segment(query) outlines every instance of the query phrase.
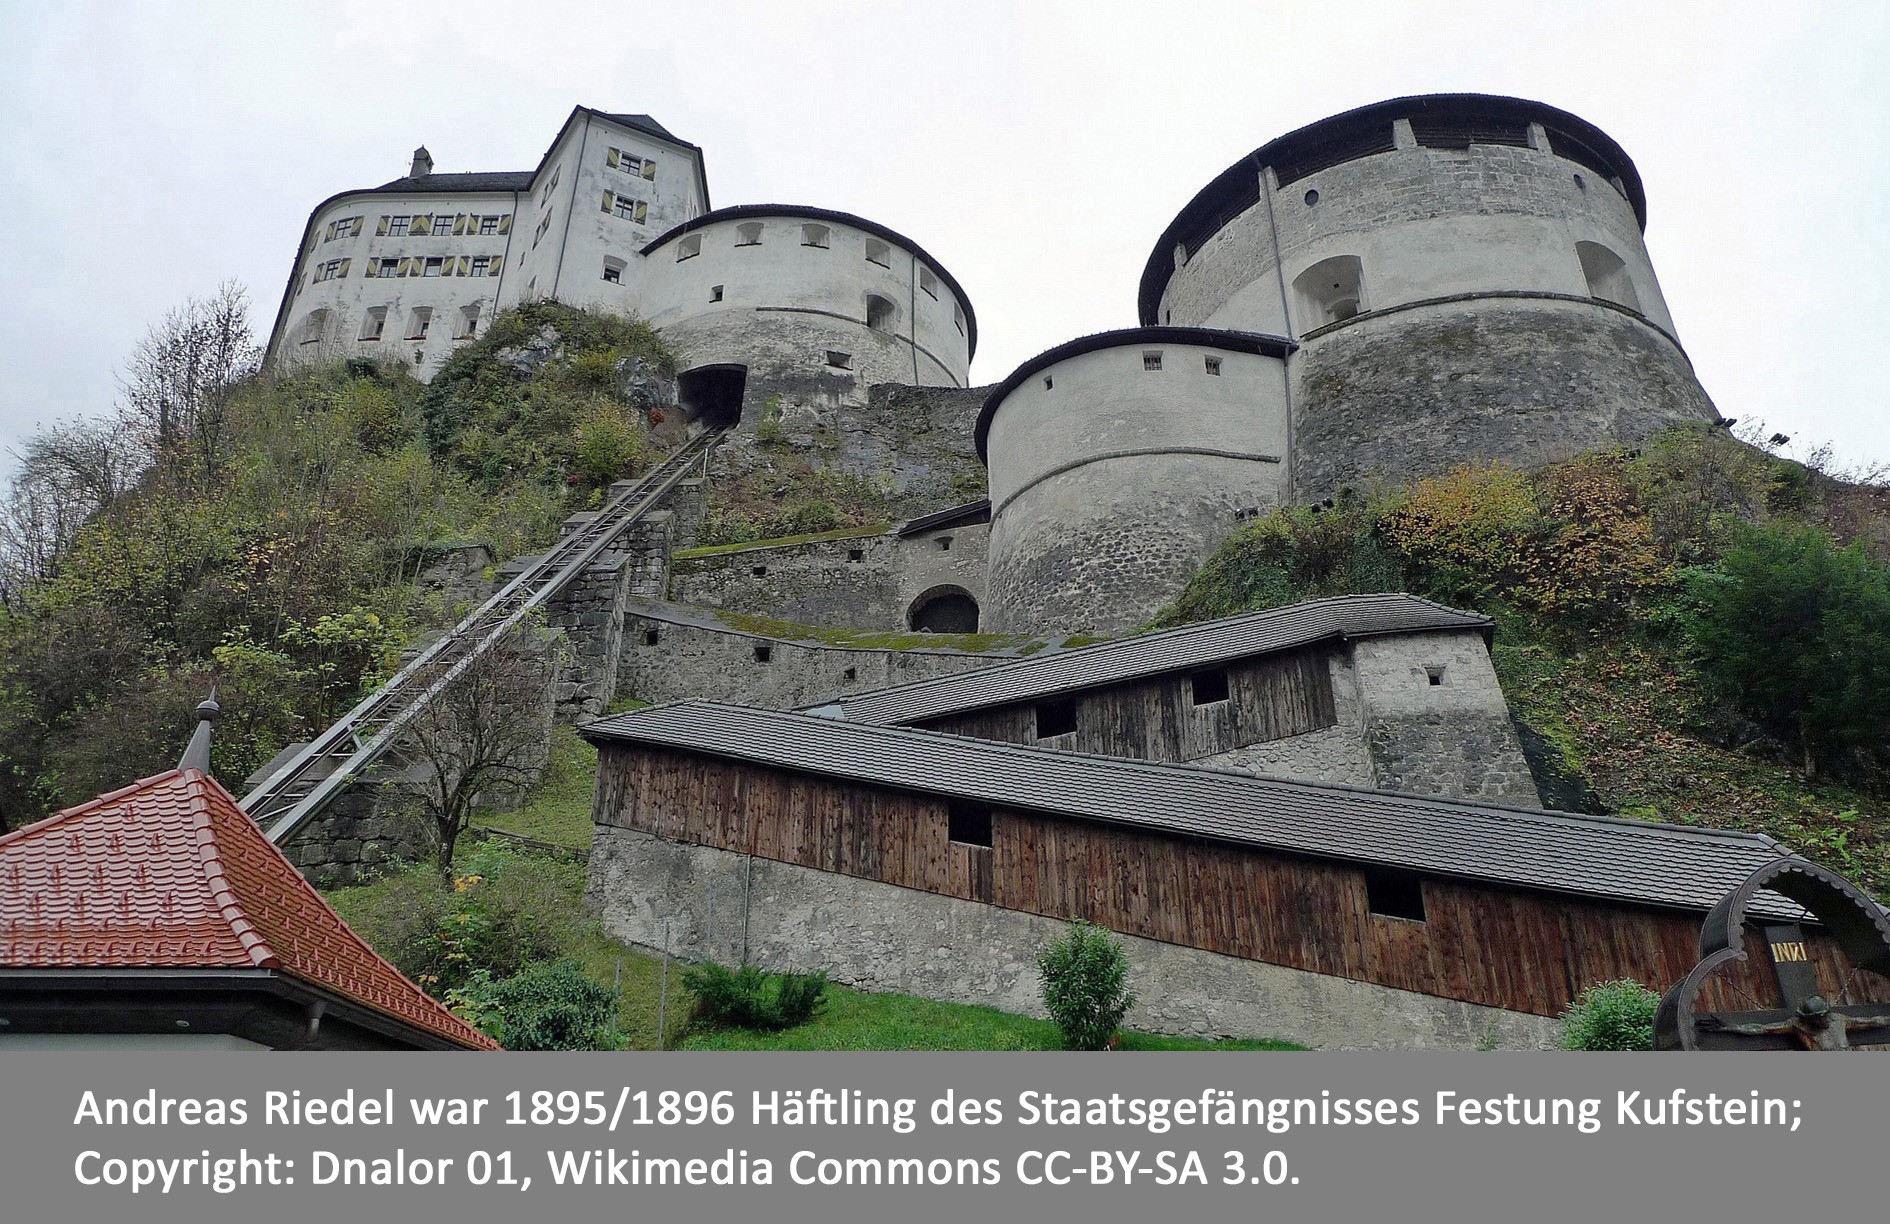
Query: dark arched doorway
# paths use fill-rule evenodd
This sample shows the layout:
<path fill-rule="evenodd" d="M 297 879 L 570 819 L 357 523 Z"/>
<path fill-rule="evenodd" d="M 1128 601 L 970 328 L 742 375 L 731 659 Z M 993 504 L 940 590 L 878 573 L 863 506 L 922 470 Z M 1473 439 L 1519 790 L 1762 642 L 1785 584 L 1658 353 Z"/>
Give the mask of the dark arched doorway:
<path fill-rule="evenodd" d="M 680 373 L 678 381 L 679 400 L 687 418 L 711 429 L 735 426 L 741 418 L 746 378 L 746 367 L 738 364 L 714 364 L 700 367 Z"/>
<path fill-rule="evenodd" d="M 978 631 L 979 609 L 975 598 L 961 587 L 945 585 L 928 589 L 913 601 L 907 612 L 907 625 L 915 631 L 945 633 L 974 633 Z"/>

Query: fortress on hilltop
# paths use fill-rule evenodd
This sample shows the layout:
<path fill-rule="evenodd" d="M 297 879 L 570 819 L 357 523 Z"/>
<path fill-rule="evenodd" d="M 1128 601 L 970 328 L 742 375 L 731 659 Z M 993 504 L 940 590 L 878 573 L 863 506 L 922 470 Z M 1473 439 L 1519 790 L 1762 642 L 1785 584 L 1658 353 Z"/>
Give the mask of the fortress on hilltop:
<path fill-rule="evenodd" d="M 1401 481 L 1483 457 L 1530 466 L 1717 415 L 1681 348 L 1642 237 L 1648 206 L 1634 162 L 1607 134 L 1568 112 L 1522 99 L 1459 94 L 1393 99 L 1320 121 L 1259 146 L 1206 185 L 1156 239 L 1137 290 L 1137 327 L 1080 338 L 1041 354 L 977 396 L 920 398 L 927 433 L 948 433 L 986 465 L 990 500 L 968 525 L 986 562 L 952 584 L 951 626 L 1034 633 L 1073 629 L 1121 630 L 1147 619 L 1241 517 L 1376 479 Z M 324 200 L 310 215 L 268 347 L 276 364 L 336 355 L 396 357 L 425 378 L 501 309 L 540 298 L 646 318 L 676 356 L 683 409 L 751 441 L 764 416 L 811 412 L 838 423 L 860 472 L 898 470 L 905 454 L 900 422 L 860 418 L 874 385 L 965 390 L 978 324 L 965 288 L 918 244 L 876 221 L 821 208 L 766 204 L 711 209 L 702 152 L 649 117 L 576 108 L 533 171 L 437 174 L 424 147 L 402 179 Z M 898 610 L 905 626 L 937 627 L 911 602 Z"/>
<path fill-rule="evenodd" d="M 1131 936 L 1145 1004 L 1131 1022 L 1165 1031 L 1270 1032 L 1333 1045 L 1542 1045 L 1576 989 L 1602 977 L 1666 978 L 1692 964 L 1697 914 L 1781 848 L 1763 838 L 1561 813 L 1490 663 L 1491 620 L 1396 592 L 1320 600 L 1154 633 L 1138 633 L 1238 525 L 1260 514 L 1490 459 L 1530 467 L 1720 419 L 1683 350 L 1643 240 L 1647 203 L 1635 164 L 1612 138 L 1571 113 L 1520 98 L 1451 94 L 1390 99 L 1317 122 L 1262 144 L 1206 184 L 1152 242 L 1129 327 L 1069 340 L 983 387 L 969 385 L 979 326 L 967 291 L 935 256 L 886 224 L 816 206 L 711 206 L 701 150 L 646 116 L 576 108 L 532 171 L 437 174 L 424 147 L 401 179 L 328 198 L 310 215 L 268 344 L 276 369 L 332 357 L 391 359 L 425 379 L 505 309 L 543 299 L 646 319 L 675 359 L 674 374 L 618 362 L 618 390 L 682 449 L 568 525 L 548 554 L 502 563 L 492 600 L 366 702 L 392 710 L 486 626 L 540 607 L 563 640 L 551 705 L 601 748 L 591 898 L 620 937 L 887 989 L 1027 1009 L 1034 951 L 1057 920 L 1084 917 Z M 345 720 L 259 771 L 245 805 L 309 876 L 349 880 L 412 848 L 368 787 L 326 805 L 386 747 Z M 733 544 L 698 537 L 714 499 L 760 469 L 871 481 L 898 522 Z M 457 595 L 484 598 L 493 555 L 469 544 L 436 581 Z M 523 377 L 561 343 L 552 326 L 493 357 Z M 591 721 L 625 696 L 659 707 Z"/>

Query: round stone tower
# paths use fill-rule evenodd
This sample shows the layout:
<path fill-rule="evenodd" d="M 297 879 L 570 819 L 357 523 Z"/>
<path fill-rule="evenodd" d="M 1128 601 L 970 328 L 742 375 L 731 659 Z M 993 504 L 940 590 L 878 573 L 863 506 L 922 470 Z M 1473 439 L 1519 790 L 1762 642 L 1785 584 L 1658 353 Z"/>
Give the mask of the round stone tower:
<path fill-rule="evenodd" d="M 1540 103 L 1505 97 L 1453 94 L 1394 99 L 1320 121 L 1269 142 L 1218 176 L 1169 224 L 1145 267 L 1138 302 L 1142 323 L 1276 333 L 1293 339 L 1289 460 L 1292 497 L 1309 500 L 1376 476 L 1400 482 L 1467 460 L 1496 458 L 1527 467 L 1613 443 L 1634 443 L 1673 423 L 1718 419 L 1679 343 L 1644 243 L 1645 199 L 1635 165 L 1613 140 L 1583 119 Z"/>
<path fill-rule="evenodd" d="M 800 206 L 751 204 L 708 212 L 666 232 L 644 247 L 642 313 L 676 355 L 684 407 L 694 415 L 720 418 L 753 431 L 765 403 L 813 404 L 862 403 L 875 382 L 963 388 L 976 344 L 976 321 L 969 300 L 956 280 L 914 242 L 882 225 L 851 214 Z"/>
<path fill-rule="evenodd" d="M 988 469 L 992 509 L 984 626 L 1014 632 L 1115 631 L 1139 625 L 1166 602 L 1241 517 L 1279 505 L 1286 496 L 1287 342 L 1276 337 L 1215 329 L 1152 327 L 1097 334 L 1056 347 L 1023 364 L 987 397 L 974 428 L 978 450 Z"/>

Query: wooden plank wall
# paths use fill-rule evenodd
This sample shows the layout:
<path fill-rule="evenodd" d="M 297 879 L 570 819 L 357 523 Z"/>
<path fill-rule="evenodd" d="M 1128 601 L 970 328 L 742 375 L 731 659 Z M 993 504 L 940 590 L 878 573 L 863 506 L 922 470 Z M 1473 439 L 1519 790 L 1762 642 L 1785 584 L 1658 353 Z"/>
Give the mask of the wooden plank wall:
<path fill-rule="evenodd" d="M 1039 744 L 1067 750 L 1160 761 L 1188 761 L 1337 724 L 1331 676 L 1331 650 L 1310 648 L 1227 664 L 1228 700 L 1195 707 L 1186 673 L 1164 675 L 1070 695 L 1076 705 L 1077 731 L 1041 741 L 1036 736 L 1035 702 L 1023 702 L 920 722 L 928 729 L 1014 743 Z"/>
<path fill-rule="evenodd" d="M 1427 921 L 1416 922 L 1369 913 L 1363 872 L 1354 866 L 1033 813 L 997 810 L 989 850 L 948 841 L 946 800 L 658 749 L 605 746 L 600 758 L 597 818 L 599 823 L 1061 919 L 1086 919 L 1120 932 L 1319 973 L 1540 1015 L 1556 1015 L 1589 983 L 1629 976 L 1663 991 L 1696 964 L 1700 916 L 1431 878 L 1424 882 Z M 1704 1001 L 1713 1010 L 1777 1006 L 1777 993 L 1756 935 L 1748 962 L 1720 975 Z M 1840 951 L 1816 933 L 1812 936 L 1821 982 L 1842 982 L 1850 972 Z M 1890 1003 L 1890 984 L 1866 976 L 1863 996 Z"/>

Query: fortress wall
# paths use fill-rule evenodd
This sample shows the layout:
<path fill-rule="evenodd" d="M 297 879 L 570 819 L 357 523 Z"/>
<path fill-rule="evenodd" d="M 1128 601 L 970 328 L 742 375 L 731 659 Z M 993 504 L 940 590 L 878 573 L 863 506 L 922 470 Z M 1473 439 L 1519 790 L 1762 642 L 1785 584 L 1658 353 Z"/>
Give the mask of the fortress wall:
<path fill-rule="evenodd" d="M 1165 603 L 1236 522 L 1236 511 L 1277 506 L 1285 496 L 1286 409 L 1282 362 L 1273 358 L 1191 344 L 1159 343 L 1124 332 L 1121 343 L 1069 357 L 1032 373 L 1004 398 L 991 420 L 987 446 L 994 513 L 990 540 L 989 621 L 994 629 L 1017 632 L 1117 630 L 1140 624 Z M 1161 370 L 1145 370 L 1145 353 L 1161 353 Z M 1208 360 L 1219 361 L 1220 374 L 1207 373 Z"/>
<path fill-rule="evenodd" d="M 668 597 L 676 602 L 747 612 L 787 621 L 866 628 L 905 629 L 915 600 L 939 587 L 956 587 L 983 605 L 987 524 L 943 528 L 905 538 L 890 532 L 787 544 L 770 544 L 673 560 Z M 950 541 L 950 549 L 940 549 L 940 540 Z"/>
<path fill-rule="evenodd" d="M 1600 446 L 1636 444 L 1673 423 L 1711 423 L 1718 415 L 1683 355 L 1670 339 L 1627 312 L 1581 300 L 1480 298 L 1362 316 L 1306 340 L 1292 359 L 1295 382 L 1295 499 L 1312 500 L 1377 477 L 1400 485 L 1460 463 L 1498 458 L 1521 467 L 1557 461 Z"/>

